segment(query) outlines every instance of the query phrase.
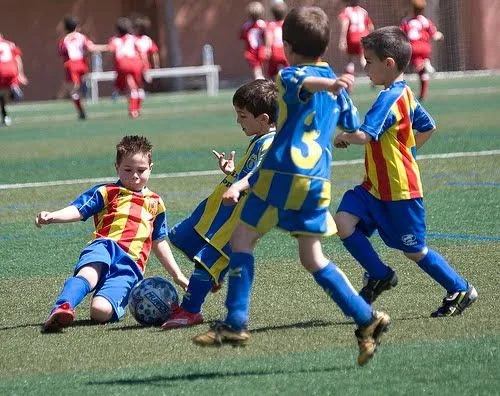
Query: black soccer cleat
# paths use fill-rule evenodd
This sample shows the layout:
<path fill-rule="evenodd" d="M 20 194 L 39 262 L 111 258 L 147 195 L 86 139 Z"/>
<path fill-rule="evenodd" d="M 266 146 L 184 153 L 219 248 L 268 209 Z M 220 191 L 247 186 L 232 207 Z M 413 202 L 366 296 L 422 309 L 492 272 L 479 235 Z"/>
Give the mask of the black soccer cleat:
<path fill-rule="evenodd" d="M 447 295 L 443 300 L 442 306 L 435 311 L 431 313 L 431 317 L 439 317 L 454 316 L 459 315 L 477 299 L 478 294 L 475 288 L 472 284 L 468 284 L 468 289 L 464 291 L 452 293 Z"/>
<path fill-rule="evenodd" d="M 386 278 L 377 280 L 378 279 L 372 279 L 365 273 L 364 281 L 364 285 L 359 294 L 367 303 L 372 304 L 378 297 L 381 293 L 392 288 L 396 286 L 398 282 L 398 279 L 396 273 L 393 269 L 390 269 L 390 273 Z"/>

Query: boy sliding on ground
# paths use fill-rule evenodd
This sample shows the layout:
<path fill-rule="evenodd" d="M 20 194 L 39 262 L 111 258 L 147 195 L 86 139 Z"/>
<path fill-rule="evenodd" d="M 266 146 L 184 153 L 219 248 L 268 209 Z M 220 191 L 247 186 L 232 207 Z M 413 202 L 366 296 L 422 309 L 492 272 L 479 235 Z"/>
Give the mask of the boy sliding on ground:
<path fill-rule="evenodd" d="M 35 221 L 37 227 L 53 223 L 66 223 L 79 221 L 94 217 L 95 230 L 92 239 L 82 252 L 72 277 L 68 278 L 48 318 L 42 328 L 43 332 L 54 332 L 70 325 L 74 319 L 76 306 L 90 293 L 94 291 L 90 311 L 91 320 L 101 323 L 120 320 L 124 314 L 130 291 L 143 277 L 147 261 L 152 250 L 166 270 L 178 285 L 186 290 L 188 281 L 179 268 L 166 241 L 166 217 L 165 206 L 161 197 L 146 187 L 153 165 L 151 160 L 152 144 L 143 136 L 125 136 L 117 146 L 116 161 L 115 166 L 119 179 L 116 183 L 98 185 L 83 193 L 67 207 L 54 212 L 43 211 L 37 214 Z"/>

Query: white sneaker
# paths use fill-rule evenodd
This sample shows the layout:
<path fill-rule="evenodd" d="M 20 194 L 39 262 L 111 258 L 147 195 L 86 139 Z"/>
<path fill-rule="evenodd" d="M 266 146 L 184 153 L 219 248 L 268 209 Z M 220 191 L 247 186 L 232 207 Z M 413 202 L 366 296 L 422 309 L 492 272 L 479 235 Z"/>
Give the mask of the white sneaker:
<path fill-rule="evenodd" d="M 9 126 L 12 124 L 12 121 L 10 117 L 9 116 L 5 116 L 2 122 L 2 124 L 8 127 Z"/>

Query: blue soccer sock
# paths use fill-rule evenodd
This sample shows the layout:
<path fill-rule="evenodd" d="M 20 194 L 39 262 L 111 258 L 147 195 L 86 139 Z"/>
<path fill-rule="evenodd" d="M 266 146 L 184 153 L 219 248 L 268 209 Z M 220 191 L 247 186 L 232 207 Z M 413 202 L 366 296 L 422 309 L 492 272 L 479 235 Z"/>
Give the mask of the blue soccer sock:
<path fill-rule="evenodd" d="M 214 284 L 212 277 L 204 268 L 195 268 L 189 280 L 189 283 L 187 291 L 183 298 L 181 305 L 182 308 L 191 313 L 198 313 L 201 311 L 201 307 L 204 302 L 206 297 L 212 288 Z"/>
<path fill-rule="evenodd" d="M 449 264 L 443 256 L 436 252 L 428 248 L 428 251 L 424 258 L 417 263 L 427 274 L 447 290 L 448 293 L 453 293 L 459 291 L 464 291 L 468 289 L 468 284 Z"/>
<path fill-rule="evenodd" d="M 366 303 L 364 299 L 358 295 L 343 272 L 330 261 L 327 266 L 312 274 L 315 280 L 341 309 L 345 315 L 353 318 L 357 325 L 365 325 L 371 321 L 373 316 L 373 311 L 370 305 Z"/>
<path fill-rule="evenodd" d="M 372 279 L 384 279 L 390 274 L 390 268 L 382 262 L 369 240 L 362 232 L 359 228 L 356 227 L 354 233 L 342 241 L 344 246 L 350 253 L 361 265 L 366 271 Z"/>
<path fill-rule="evenodd" d="M 91 290 L 91 287 L 89 283 L 85 278 L 78 276 L 74 276 L 67 279 L 59 296 L 55 304 L 54 308 L 55 308 L 67 301 L 73 310 L 85 297 Z"/>
<path fill-rule="evenodd" d="M 247 327 L 248 321 L 248 315 L 251 291 L 254 275 L 254 258 L 252 254 L 246 253 L 235 252 L 231 254 L 229 265 L 228 288 L 226 300 L 226 307 L 228 311 L 226 319 L 227 324 L 237 331 L 241 330 Z"/>

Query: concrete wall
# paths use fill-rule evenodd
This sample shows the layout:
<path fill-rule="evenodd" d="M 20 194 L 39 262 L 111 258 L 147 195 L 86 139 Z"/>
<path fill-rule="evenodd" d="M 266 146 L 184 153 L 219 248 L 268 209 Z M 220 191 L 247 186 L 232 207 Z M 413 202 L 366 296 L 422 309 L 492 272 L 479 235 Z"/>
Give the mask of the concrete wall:
<path fill-rule="evenodd" d="M 55 50 L 61 27 L 60 22 L 64 15 L 70 13 L 78 15 L 83 23 L 83 30 L 96 42 L 106 42 L 114 32 L 114 24 L 117 17 L 137 12 L 148 15 L 153 21 L 152 36 L 160 45 L 162 66 L 168 66 L 171 61 L 168 45 L 168 30 L 164 23 L 165 17 L 164 0 L 43 0 L 39 2 L 24 0 L 2 0 L 2 9 L 10 11 L 0 13 L 0 33 L 23 48 L 26 73 L 31 83 L 25 88 L 26 100 L 52 99 L 56 97 L 63 78 L 62 62 Z M 242 43 L 238 40 L 239 30 L 245 18 L 245 0 L 171 0 L 176 13 L 175 22 L 180 43 L 180 51 L 183 65 L 201 65 L 201 47 L 206 43 L 212 44 L 215 52 L 215 61 L 222 66 L 221 80 L 240 81 L 250 76 L 250 71 L 242 55 Z M 460 68 L 473 69 L 500 68 L 500 40 L 496 37 L 500 20 L 500 0 L 428 0 L 428 11 L 436 13 L 431 16 L 439 25 L 443 19 L 455 25 L 443 27 L 459 37 L 459 43 L 456 47 L 457 55 L 450 53 L 450 42 L 438 44 L 434 50 L 438 68 L 455 69 Z M 408 9 L 408 0 L 365 0 L 360 3 L 369 10 L 376 26 L 397 24 Z M 336 17 L 341 7 L 341 0 L 289 0 L 288 5 L 293 6 L 311 4 L 319 5 L 325 9 L 332 22 L 332 42 L 325 57 L 336 70 L 340 70 L 346 61 L 337 52 L 338 32 Z M 111 68 L 111 61 L 107 55 L 104 66 L 106 70 Z M 267 7 L 271 0 L 262 0 Z M 450 39 L 448 32 L 444 31 L 446 37 Z"/>

